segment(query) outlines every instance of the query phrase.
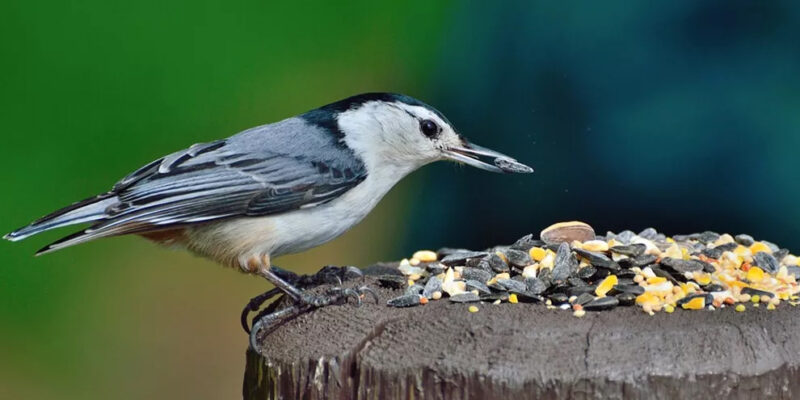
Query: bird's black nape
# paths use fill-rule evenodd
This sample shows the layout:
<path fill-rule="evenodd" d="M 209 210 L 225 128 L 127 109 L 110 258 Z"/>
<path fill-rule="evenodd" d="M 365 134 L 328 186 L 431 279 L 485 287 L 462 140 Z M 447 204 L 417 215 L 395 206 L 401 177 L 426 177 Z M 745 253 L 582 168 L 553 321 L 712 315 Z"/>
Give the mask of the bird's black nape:
<path fill-rule="evenodd" d="M 380 101 L 389 103 L 396 102 L 422 107 L 427 109 L 434 113 L 447 124 L 453 126 L 450 122 L 443 114 L 433 107 L 415 98 L 403 94 L 382 92 L 373 92 L 369 93 L 364 93 L 352 96 L 304 113 L 300 117 L 310 123 L 324 128 L 330 132 L 335 133 L 339 139 L 343 138 L 344 134 L 340 129 L 336 121 L 336 116 L 341 113 L 350 110 L 355 109 L 368 102 L 375 101 Z"/>

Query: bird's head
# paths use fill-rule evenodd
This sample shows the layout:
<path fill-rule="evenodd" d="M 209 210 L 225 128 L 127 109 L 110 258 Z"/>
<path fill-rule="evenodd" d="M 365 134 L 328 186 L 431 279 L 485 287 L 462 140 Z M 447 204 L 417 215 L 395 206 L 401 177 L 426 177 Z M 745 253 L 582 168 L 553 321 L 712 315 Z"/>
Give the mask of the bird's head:
<path fill-rule="evenodd" d="M 457 132 L 447 118 L 434 108 L 418 100 L 404 95 L 387 93 L 369 93 L 351 97 L 310 112 L 333 116 L 336 122 L 335 126 L 331 126 L 339 131 L 343 141 L 369 163 L 377 165 L 395 165 L 411 169 L 439 160 L 448 159 L 493 172 L 533 172 L 530 168 L 500 153 L 472 144 Z M 480 159 L 488 158 L 489 162 Z"/>

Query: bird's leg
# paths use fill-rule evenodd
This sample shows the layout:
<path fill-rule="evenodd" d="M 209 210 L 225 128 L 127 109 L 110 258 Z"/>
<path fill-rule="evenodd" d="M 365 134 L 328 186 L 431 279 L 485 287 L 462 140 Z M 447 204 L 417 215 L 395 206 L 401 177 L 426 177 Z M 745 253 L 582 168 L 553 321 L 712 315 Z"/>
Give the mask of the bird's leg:
<path fill-rule="evenodd" d="M 311 276 L 305 276 L 299 277 L 293 273 L 271 266 L 269 255 L 264 255 L 260 257 L 252 257 L 247 262 L 247 269 L 268 280 L 277 287 L 251 299 L 241 313 L 241 322 L 244 329 L 249 332 L 247 318 L 250 312 L 258 310 L 263 303 L 282 292 L 289 296 L 295 301 L 295 305 L 289 308 L 296 308 L 297 314 L 312 309 L 338 303 L 352 296 L 360 306 L 362 295 L 369 293 L 378 303 L 378 298 L 374 291 L 365 286 L 355 289 L 337 286 L 329 289 L 323 294 L 310 293 L 299 288 L 310 288 L 325 283 L 337 282 L 340 286 L 342 281 L 339 275 L 346 279 L 353 276 L 363 276 L 358 268 L 350 267 L 337 268 L 328 266 Z M 253 320 L 258 321 L 266 318 L 274 326 L 277 322 L 271 316 L 284 310 L 270 313 L 266 310 L 256 316 Z M 282 321 L 286 318 L 277 318 Z"/>

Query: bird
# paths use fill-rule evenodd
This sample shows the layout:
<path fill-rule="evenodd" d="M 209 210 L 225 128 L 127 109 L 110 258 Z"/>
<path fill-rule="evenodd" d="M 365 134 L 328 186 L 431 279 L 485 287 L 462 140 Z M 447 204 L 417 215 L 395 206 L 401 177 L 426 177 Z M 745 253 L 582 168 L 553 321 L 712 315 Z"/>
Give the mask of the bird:
<path fill-rule="evenodd" d="M 109 190 L 60 209 L 4 236 L 7 240 L 18 241 L 45 231 L 77 224 L 90 224 L 86 228 L 50 244 L 36 253 L 41 255 L 100 238 L 134 234 L 167 246 L 181 248 L 244 272 L 265 278 L 297 303 L 317 307 L 332 303 L 337 298 L 353 292 L 343 290 L 331 295 L 312 294 L 295 286 L 272 267 L 271 258 L 304 251 L 334 239 L 361 221 L 396 183 L 418 168 L 439 160 L 451 160 L 493 172 L 532 172 L 531 168 L 503 154 L 475 145 L 464 138 L 441 112 L 417 99 L 396 93 L 364 93 L 341 100 L 277 122 L 248 129 L 227 138 L 194 145 L 152 161 L 121 179 Z M 482 157 L 493 158 L 494 164 L 483 161 Z"/>

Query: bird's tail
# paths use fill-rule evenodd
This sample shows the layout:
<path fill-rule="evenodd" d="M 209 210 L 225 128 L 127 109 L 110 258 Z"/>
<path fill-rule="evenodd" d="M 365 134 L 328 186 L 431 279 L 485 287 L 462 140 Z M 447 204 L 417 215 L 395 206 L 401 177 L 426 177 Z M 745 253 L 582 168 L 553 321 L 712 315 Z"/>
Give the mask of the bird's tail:
<path fill-rule="evenodd" d="M 106 209 L 117 202 L 116 196 L 111 193 L 105 193 L 80 201 L 69 206 L 58 210 L 35 221 L 26 226 L 7 234 L 2 238 L 12 241 L 18 241 L 45 231 L 65 226 L 95 221 L 101 220 L 107 217 L 106 213 Z"/>

